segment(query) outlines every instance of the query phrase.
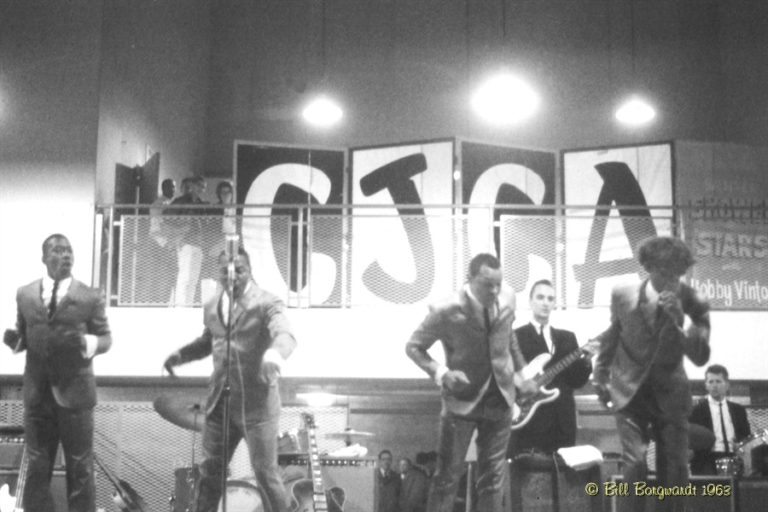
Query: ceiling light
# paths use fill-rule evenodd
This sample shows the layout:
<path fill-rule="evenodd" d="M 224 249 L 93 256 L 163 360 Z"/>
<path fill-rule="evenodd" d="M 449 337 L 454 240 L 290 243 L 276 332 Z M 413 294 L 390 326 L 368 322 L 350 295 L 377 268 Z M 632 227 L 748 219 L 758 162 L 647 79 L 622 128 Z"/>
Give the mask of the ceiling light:
<path fill-rule="evenodd" d="M 656 116 L 656 112 L 652 105 L 641 98 L 634 96 L 629 99 L 616 110 L 615 116 L 618 121 L 624 124 L 632 126 L 638 126 L 646 124 L 653 120 Z"/>
<path fill-rule="evenodd" d="M 336 102 L 329 98 L 324 96 L 320 96 L 311 101 L 304 109 L 302 113 L 303 118 L 311 125 L 322 127 L 329 127 L 340 121 L 343 116 L 343 112 L 341 108 Z"/>
<path fill-rule="evenodd" d="M 540 100 L 538 95 L 531 86 L 521 79 L 511 74 L 503 74 L 491 78 L 478 89 L 472 98 L 472 106 L 477 114 L 487 121 L 497 124 L 514 124 L 531 117 L 538 108 Z"/>

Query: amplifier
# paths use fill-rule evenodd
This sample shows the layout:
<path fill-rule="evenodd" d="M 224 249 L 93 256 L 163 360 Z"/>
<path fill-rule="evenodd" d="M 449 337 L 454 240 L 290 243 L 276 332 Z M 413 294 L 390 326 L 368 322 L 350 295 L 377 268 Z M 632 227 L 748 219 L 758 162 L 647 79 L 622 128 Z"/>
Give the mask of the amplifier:
<path fill-rule="evenodd" d="M 25 441 L 23 435 L 4 435 L 0 434 L 0 469 L 16 469 L 20 467 L 23 450 Z M 59 448 L 54 463 L 54 467 L 61 470 L 65 467 L 63 451 Z"/>
<path fill-rule="evenodd" d="M 60 470 L 54 470 L 51 483 L 51 489 L 53 497 L 55 512 L 68 512 L 66 485 L 66 476 L 64 471 Z M 11 495 L 15 497 L 16 491 L 16 485 L 18 477 L 18 470 L 12 470 L 0 469 L 0 486 L 7 484 Z"/>

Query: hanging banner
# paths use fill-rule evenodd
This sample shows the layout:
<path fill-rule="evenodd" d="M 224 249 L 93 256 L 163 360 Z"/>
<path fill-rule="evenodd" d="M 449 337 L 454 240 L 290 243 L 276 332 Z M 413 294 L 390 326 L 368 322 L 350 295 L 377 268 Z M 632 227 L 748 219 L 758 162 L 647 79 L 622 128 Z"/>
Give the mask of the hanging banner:
<path fill-rule="evenodd" d="M 431 301 L 449 295 L 455 287 L 455 253 L 453 249 L 452 235 L 455 221 L 452 216 L 454 144 L 452 140 L 366 148 L 351 149 L 352 177 L 352 201 L 355 206 L 352 224 L 351 296 L 353 305 L 374 303 L 411 304 Z M 364 205 L 386 205 L 380 208 L 365 208 Z M 446 205 L 446 208 L 429 208 L 428 205 Z"/>
<path fill-rule="evenodd" d="M 461 157 L 461 202 L 470 206 L 465 211 L 467 222 L 465 232 L 465 252 L 469 257 L 480 252 L 490 252 L 500 255 L 506 282 L 518 292 L 518 307 L 524 308 L 527 303 L 527 290 L 537 279 L 547 279 L 557 282 L 555 256 L 556 250 L 555 211 L 551 208 L 527 208 L 523 210 L 514 207 L 551 206 L 555 204 L 555 173 L 556 157 L 555 153 L 462 141 L 460 149 Z M 506 216 L 523 217 L 523 222 L 502 221 Z M 492 209 L 471 206 L 494 205 Z"/>
<path fill-rule="evenodd" d="M 287 205 L 342 205 L 344 201 L 344 175 L 345 151 L 341 150 L 273 146 L 256 143 L 237 141 L 235 152 L 237 203 L 268 206 L 244 208 L 242 226 L 243 245 L 250 253 L 254 278 L 266 289 L 288 299 L 289 305 L 308 301 L 313 305 L 340 305 L 342 300 L 342 262 L 344 222 L 341 209 L 311 209 L 312 229 L 310 246 L 307 218 L 299 218 L 298 209 Z"/>
<path fill-rule="evenodd" d="M 768 189 L 768 148 L 758 148 L 744 145 L 680 142 L 675 144 L 675 156 L 679 171 L 678 204 L 683 207 L 683 234 L 693 250 L 697 263 L 692 269 L 690 283 L 717 309 L 768 310 L 768 205 L 765 194 Z"/>
<path fill-rule="evenodd" d="M 585 307 L 609 304 L 612 286 L 642 271 L 635 257 L 636 249 L 643 240 L 651 236 L 672 234 L 673 176 L 671 143 L 649 145 L 563 152 L 564 204 L 586 208 L 570 208 L 566 211 L 565 234 L 565 259 L 566 303 Z"/>

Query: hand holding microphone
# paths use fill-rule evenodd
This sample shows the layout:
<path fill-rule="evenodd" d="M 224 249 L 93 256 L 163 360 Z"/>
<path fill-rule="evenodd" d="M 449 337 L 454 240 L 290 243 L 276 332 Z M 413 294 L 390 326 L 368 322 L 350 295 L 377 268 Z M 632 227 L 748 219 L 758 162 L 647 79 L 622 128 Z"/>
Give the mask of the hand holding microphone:
<path fill-rule="evenodd" d="M 658 303 L 661 308 L 678 326 L 682 327 L 684 320 L 684 315 L 681 302 L 676 293 L 668 290 L 665 290 L 659 293 L 659 299 Z"/>

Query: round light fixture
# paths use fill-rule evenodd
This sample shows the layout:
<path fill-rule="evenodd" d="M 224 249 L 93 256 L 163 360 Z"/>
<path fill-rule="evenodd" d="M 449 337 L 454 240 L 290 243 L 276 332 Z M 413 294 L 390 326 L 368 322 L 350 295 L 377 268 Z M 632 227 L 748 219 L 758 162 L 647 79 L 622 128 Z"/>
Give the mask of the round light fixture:
<path fill-rule="evenodd" d="M 518 77 L 510 74 L 501 74 L 491 78 L 479 87 L 473 96 L 471 101 L 473 109 L 482 118 L 489 122 L 496 124 L 515 124 L 531 117 L 536 111 L 540 103 L 539 96 L 530 85 Z"/>
<path fill-rule="evenodd" d="M 322 127 L 329 127 L 339 122 L 343 116 L 343 112 L 340 106 L 333 100 L 325 96 L 321 96 L 314 99 L 306 106 L 302 112 L 302 116 L 306 122 L 312 125 Z"/>
<path fill-rule="evenodd" d="M 633 96 L 624 103 L 616 110 L 615 115 L 616 119 L 623 124 L 631 126 L 638 126 L 646 124 L 653 120 L 656 116 L 656 112 L 652 105 L 640 97 Z"/>

